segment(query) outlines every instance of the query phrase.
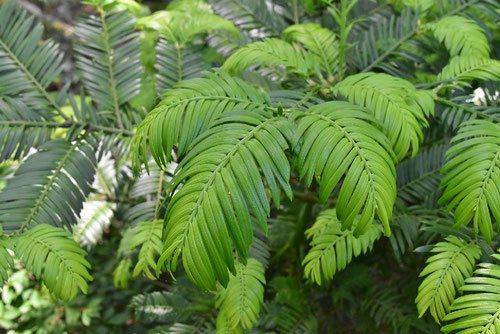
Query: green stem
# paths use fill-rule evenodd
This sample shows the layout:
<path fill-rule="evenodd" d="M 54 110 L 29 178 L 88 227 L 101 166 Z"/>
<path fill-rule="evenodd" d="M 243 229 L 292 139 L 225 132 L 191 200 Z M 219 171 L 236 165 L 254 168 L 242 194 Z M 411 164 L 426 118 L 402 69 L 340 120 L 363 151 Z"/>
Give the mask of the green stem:
<path fill-rule="evenodd" d="M 348 21 L 347 23 L 348 18 L 347 17 L 348 13 L 347 4 L 347 0 L 341 0 L 340 15 L 340 22 L 338 22 L 340 27 L 339 35 L 339 53 L 338 57 L 339 63 L 339 71 L 338 73 L 339 77 L 339 81 L 343 79 L 345 74 L 346 64 L 347 42 L 348 32 L 347 27 Z"/>
<path fill-rule="evenodd" d="M 330 13 L 339 27 L 339 42 L 338 65 L 338 80 L 340 81 L 344 78 L 346 70 L 346 56 L 348 48 L 348 44 L 347 41 L 350 30 L 352 29 L 353 23 L 349 23 L 349 13 L 354 7 L 357 3 L 358 0 L 340 0 L 340 8 L 335 7 L 331 2 L 328 9 Z"/>
<path fill-rule="evenodd" d="M 293 16 L 294 22 L 295 24 L 299 24 L 299 20 L 298 7 L 297 0 L 292 0 Z"/>

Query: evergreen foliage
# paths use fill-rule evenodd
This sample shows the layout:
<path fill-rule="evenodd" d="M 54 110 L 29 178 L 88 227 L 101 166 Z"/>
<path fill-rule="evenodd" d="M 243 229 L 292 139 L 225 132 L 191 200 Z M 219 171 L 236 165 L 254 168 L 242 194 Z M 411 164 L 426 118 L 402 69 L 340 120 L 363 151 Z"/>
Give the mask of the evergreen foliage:
<path fill-rule="evenodd" d="M 11 297 L 19 272 L 29 271 L 33 288 L 57 305 L 55 318 L 68 324 L 54 329 L 63 332 L 108 332 L 195 333 L 388 333 L 500 333 L 500 256 L 500 163 L 499 54 L 498 3 L 487 0 L 434 1 L 176 0 L 151 8 L 131 0 L 86 0 L 81 15 L 71 28 L 71 58 L 44 31 L 44 25 L 23 8 L 25 2 L 0 1 L 0 282 L 5 309 L 16 304 Z M 5 311 L 0 307 L 0 328 L 22 332 L 27 318 Z M 62 64 L 73 57 L 75 76 Z M 46 326 L 50 319 L 43 313 L 37 321 Z M 83 328 L 69 326 L 71 318 Z"/>

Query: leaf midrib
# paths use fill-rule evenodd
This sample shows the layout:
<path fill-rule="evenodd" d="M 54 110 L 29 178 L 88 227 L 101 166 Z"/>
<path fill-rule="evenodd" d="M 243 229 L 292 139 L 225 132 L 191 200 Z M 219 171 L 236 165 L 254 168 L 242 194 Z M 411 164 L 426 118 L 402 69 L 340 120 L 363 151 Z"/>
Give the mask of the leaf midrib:
<path fill-rule="evenodd" d="M 315 33 L 311 33 L 310 35 L 312 38 L 312 39 L 319 51 L 320 57 L 324 63 L 325 67 L 326 70 L 328 75 L 332 75 L 332 68 L 329 66 L 332 65 L 333 67 L 333 64 L 330 64 L 328 58 L 325 53 L 322 45 L 319 41 Z M 332 45 L 335 46 L 335 40 L 334 40 Z"/>
<path fill-rule="evenodd" d="M 110 81 L 110 88 L 113 106 L 115 115 L 117 120 L 117 124 L 120 129 L 124 128 L 122 119 L 120 113 L 118 97 L 117 90 L 117 85 L 114 73 L 113 62 L 112 64 L 114 51 L 111 47 L 109 40 L 109 29 L 107 25 L 105 15 L 107 14 L 100 8 L 99 13 L 100 18 L 103 31 L 102 33 L 103 37 L 103 43 L 107 58 L 106 61 L 107 68 Z"/>
<path fill-rule="evenodd" d="M 274 109 L 265 102 L 259 103 L 255 101 L 237 97 L 221 95 L 213 95 L 209 96 L 194 96 L 187 98 L 182 98 L 174 102 L 167 104 L 162 104 L 167 108 L 158 111 L 154 113 L 150 113 L 151 117 L 154 117 L 161 113 L 163 113 L 167 110 L 171 110 L 179 105 L 186 103 L 186 104 L 194 101 L 205 100 L 219 100 L 224 101 L 224 100 L 233 102 L 244 103 L 257 106 L 269 111 L 274 111 Z"/>
<path fill-rule="evenodd" d="M 48 249 L 52 253 L 56 255 L 65 266 L 66 268 L 70 273 L 72 278 L 77 275 L 79 274 L 75 274 L 71 265 L 67 263 L 68 259 L 64 256 L 60 254 L 59 250 L 54 249 L 53 247 L 41 238 L 39 238 L 36 234 L 32 233 L 31 238 L 36 242 L 37 242 Z M 45 277 L 45 272 L 46 268 L 45 267 L 43 274 Z"/>
<path fill-rule="evenodd" d="M 455 261 L 455 259 L 458 255 L 463 253 L 465 249 L 470 247 L 473 243 L 467 243 L 458 249 L 454 251 L 453 255 L 449 260 L 445 267 L 441 271 L 441 273 L 438 282 L 435 286 L 433 290 L 432 297 L 432 304 L 429 305 L 429 307 L 434 307 L 433 305 L 436 299 L 436 296 L 438 296 L 438 290 L 440 290 L 443 285 L 444 278 L 448 273 L 450 267 Z M 425 311 L 424 311 L 418 316 L 420 317 L 422 316 Z M 456 288 L 455 290 L 455 296 L 456 294 Z"/>
<path fill-rule="evenodd" d="M 486 187 L 490 181 L 493 170 L 497 163 L 500 159 L 500 146 L 498 146 L 497 150 L 493 159 L 492 160 L 488 170 L 483 180 L 481 181 L 480 192 L 476 200 L 476 202 L 474 206 L 474 212 L 477 212 L 477 210 L 481 201 L 485 191 L 486 191 Z"/>
<path fill-rule="evenodd" d="M 43 205 L 44 201 L 56 180 L 57 180 L 58 176 L 62 171 L 66 163 L 69 159 L 73 152 L 76 151 L 77 145 L 71 145 L 70 149 L 66 152 L 62 159 L 58 161 L 56 167 L 53 171 L 48 180 L 43 187 L 42 191 L 39 196 L 35 203 L 35 205 L 31 208 L 30 213 L 24 221 L 21 226 L 18 230 L 19 233 L 24 231 L 29 225 L 31 225 L 34 218 Z"/>
<path fill-rule="evenodd" d="M 481 332 L 481 334 L 485 334 L 490 333 L 490 330 L 492 326 L 495 326 L 495 320 L 500 318 L 500 307 L 495 314 L 493 314 L 491 318 L 485 326 Z"/>
<path fill-rule="evenodd" d="M 373 175 L 374 174 L 363 154 L 363 150 L 351 136 L 349 132 L 348 132 L 341 126 L 335 121 L 323 115 L 319 114 L 313 114 L 315 115 L 324 121 L 331 124 L 332 126 L 336 128 L 343 133 L 344 138 L 346 138 L 353 146 L 356 151 L 356 156 L 360 157 L 364 167 L 364 170 L 368 171 L 368 176 L 370 188 L 369 195 L 372 202 L 375 190 Z M 375 201 L 374 206 L 374 211 L 377 211 L 378 205 Z"/>
<path fill-rule="evenodd" d="M 211 187 L 216 177 L 220 172 L 229 162 L 231 158 L 239 149 L 243 145 L 254 137 L 255 133 L 269 123 L 276 121 L 277 117 L 273 117 L 266 120 L 254 128 L 237 143 L 226 155 L 216 168 L 212 172 L 209 178 L 206 182 L 204 187 L 200 192 L 194 209 L 190 215 L 182 236 L 182 240 L 181 241 L 176 248 L 179 253 L 183 247 L 191 226 L 196 219 L 199 210 L 203 202 L 208 191 L 209 187 Z"/>
<path fill-rule="evenodd" d="M 34 84 L 35 87 L 42 95 L 47 101 L 58 113 L 62 117 L 66 120 L 70 119 L 64 114 L 60 108 L 56 103 L 50 96 L 45 89 L 41 84 L 31 73 L 28 69 L 21 61 L 12 51 L 6 43 L 0 38 L 0 46 L 5 50 L 8 55 L 16 64 L 21 70 L 28 79 L 30 81 Z"/>

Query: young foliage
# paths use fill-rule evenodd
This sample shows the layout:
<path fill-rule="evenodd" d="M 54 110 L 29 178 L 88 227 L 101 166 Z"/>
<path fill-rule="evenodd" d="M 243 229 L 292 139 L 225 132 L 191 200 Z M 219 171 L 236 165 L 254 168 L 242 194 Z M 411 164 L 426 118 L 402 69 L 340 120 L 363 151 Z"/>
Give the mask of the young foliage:
<path fill-rule="evenodd" d="M 136 154 L 134 161 L 135 167 L 139 168 L 141 159 L 146 162 L 150 153 L 160 167 L 165 168 L 167 163 L 171 161 L 172 149 L 176 146 L 178 155 L 182 156 L 197 136 L 208 128 L 218 116 L 228 111 L 241 110 L 248 108 L 260 108 L 264 109 L 270 107 L 270 100 L 268 95 L 255 89 L 248 84 L 239 79 L 231 77 L 224 72 L 206 72 L 202 78 L 184 81 L 168 92 L 160 104 L 148 114 L 144 121 L 137 127 L 137 133 L 132 142 L 132 149 Z"/>
<path fill-rule="evenodd" d="M 343 230 L 351 227 L 358 218 L 354 234 L 358 236 L 366 231 L 376 215 L 382 223 L 385 234 L 390 235 L 389 223 L 396 194 L 396 187 L 394 161 L 394 155 L 387 139 L 376 127 L 380 124 L 361 108 L 346 102 L 335 101 L 320 104 L 311 108 L 305 113 L 295 113 L 298 130 L 298 136 L 303 139 L 296 160 L 300 172 L 300 176 L 305 178 L 306 184 L 310 184 L 315 175 L 320 185 L 320 201 L 326 201 L 343 176 L 345 177 L 339 192 L 337 204 L 337 216 L 342 223 Z"/>
<path fill-rule="evenodd" d="M 237 330 L 238 327 L 249 330 L 257 323 L 260 310 L 264 297 L 264 286 L 265 282 L 264 271 L 262 264 L 253 258 L 249 258 L 246 264 L 236 263 L 236 274 L 230 278 L 229 282 L 226 288 L 220 290 L 217 295 L 216 306 L 219 307 L 219 317 L 224 317 L 229 328 Z M 219 319 L 217 322 L 219 328 Z"/>
<path fill-rule="evenodd" d="M 417 90 L 409 81 L 383 74 L 369 73 L 351 75 L 333 87 L 333 93 L 343 96 L 353 103 L 364 106 L 374 117 L 382 123 L 384 132 L 390 140 L 398 160 L 402 160 L 409 152 L 412 157 L 417 153 L 420 143 L 423 139 L 422 127 L 428 127 L 427 117 L 434 113 L 434 101 L 430 92 Z"/>
<path fill-rule="evenodd" d="M 447 16 L 434 23 L 428 24 L 427 27 L 440 42 L 444 43 L 449 52 L 451 57 L 460 56 L 472 56 L 480 58 L 489 58 L 490 49 L 488 41 L 484 32 L 478 24 L 472 20 L 459 16 Z"/>
<path fill-rule="evenodd" d="M 421 277 L 426 276 L 419 287 L 418 294 L 415 301 L 419 312 L 419 317 L 423 316 L 428 309 L 436 322 L 439 323 L 449 311 L 450 306 L 453 302 L 456 294 L 457 289 L 461 287 L 465 279 L 471 276 L 475 263 L 480 256 L 481 252 L 479 246 L 471 242 L 467 242 L 454 236 L 448 236 L 446 240 L 438 243 L 433 247 L 431 253 L 437 253 L 427 259 L 427 265 L 420 274 Z"/>
<path fill-rule="evenodd" d="M 0 226 L 0 285 L 2 285 L 6 282 L 9 277 L 9 271 L 14 265 L 13 260 L 8 251 L 6 242 L 3 238 L 2 233 L 3 233 L 1 225 Z"/>
<path fill-rule="evenodd" d="M 288 27 L 283 33 L 283 37 L 286 41 L 299 43 L 315 56 L 316 60 L 320 65 L 321 70 L 329 76 L 331 80 L 337 66 L 338 52 L 338 43 L 333 32 L 314 23 L 310 23 L 306 24 L 299 24 Z"/>
<path fill-rule="evenodd" d="M 151 15 L 140 19 L 138 23 L 140 26 L 157 31 L 169 42 L 173 43 L 180 48 L 182 44 L 186 44 L 192 41 L 196 35 L 213 31 L 226 31 L 238 37 L 238 31 L 232 22 L 221 17 L 213 14 L 211 7 L 202 1 L 187 1 L 185 2 L 174 2 L 167 7 L 168 11 L 158 11 Z"/>
<path fill-rule="evenodd" d="M 342 225 L 338 219 L 335 208 L 324 211 L 320 214 L 312 227 L 306 231 L 306 235 L 310 242 L 311 248 L 303 260 L 304 271 L 305 277 L 320 285 L 325 281 L 331 280 L 337 271 L 341 271 L 356 257 L 372 248 L 373 244 L 381 235 L 381 228 L 376 225 L 371 225 L 367 231 L 358 237 L 354 236 L 353 231 L 348 229 L 342 231 Z M 354 222 L 353 229 L 358 224 L 358 220 Z"/>
<path fill-rule="evenodd" d="M 319 69 L 317 59 L 313 55 L 294 45 L 277 38 L 271 38 L 256 42 L 246 45 L 238 50 L 229 57 L 221 68 L 231 74 L 238 74 L 249 67 L 284 66 L 288 72 L 304 77 L 308 77 L 317 73 Z"/>
<path fill-rule="evenodd" d="M 199 137 L 193 147 L 180 164 L 172 182 L 173 189 L 182 183 L 182 187 L 173 196 L 167 208 L 165 245 L 160 261 L 160 265 L 166 261 L 168 270 L 176 270 L 178 257 L 182 255 L 183 266 L 189 277 L 201 287 L 208 290 L 213 289 L 217 280 L 226 286 L 229 280 L 228 270 L 235 271 L 231 239 L 240 256 L 246 258 L 252 238 L 252 228 L 251 215 L 253 215 L 262 230 L 267 231 L 266 221 L 270 211 L 269 203 L 264 185 L 265 181 L 275 203 L 279 206 L 280 196 L 280 186 L 291 198 L 291 190 L 289 185 L 290 169 L 285 152 L 287 148 L 291 130 L 287 120 L 273 115 L 270 111 L 257 109 L 249 111 L 226 114 L 213 124 L 212 128 Z"/>
<path fill-rule="evenodd" d="M 150 270 L 156 268 L 156 262 L 161 252 L 163 246 L 162 239 L 163 222 L 156 220 L 157 221 L 142 222 L 133 229 L 132 236 L 129 246 L 131 250 L 140 246 L 140 250 L 138 256 L 138 260 L 133 271 L 133 276 L 135 277 L 142 273 L 147 277 L 153 280 L 156 279 L 155 275 Z"/>
<path fill-rule="evenodd" d="M 93 181 L 96 163 L 93 149 L 89 143 L 82 141 L 72 143 L 62 140 L 53 140 L 42 145 L 37 152 L 31 155 L 23 162 L 5 188 L 0 194 L 0 222 L 4 228 L 4 232 L 8 234 L 25 231 L 38 224 L 46 224 L 56 226 L 70 226 L 76 224 L 77 220 L 76 216 L 80 211 L 86 196 L 90 190 L 90 185 Z"/>
<path fill-rule="evenodd" d="M 453 145 L 449 148 L 446 154 L 446 162 L 442 169 L 444 177 L 440 185 L 445 189 L 439 203 L 446 204 L 448 210 L 455 209 L 454 215 L 457 226 L 468 224 L 472 219 L 475 233 L 480 231 L 489 242 L 493 237 L 493 228 L 492 217 L 500 224 L 500 208 L 499 204 L 500 192 L 500 125 L 483 120 L 472 120 L 463 123 L 458 133 L 451 141 Z"/>
<path fill-rule="evenodd" d="M 210 5 L 202 1 L 179 1 L 168 4 L 167 11 L 159 11 L 149 16 L 141 18 L 138 23 L 139 27 L 147 29 L 160 37 L 156 47 L 156 61 L 153 66 L 156 70 L 156 86 L 159 97 L 163 95 L 167 90 L 172 88 L 182 80 L 200 77 L 203 70 L 208 69 L 209 65 L 204 56 L 206 50 L 204 44 L 200 43 L 199 35 L 207 33 L 226 33 L 233 39 L 237 38 L 238 32 L 231 21 L 226 20 L 214 14 Z"/>
<path fill-rule="evenodd" d="M 438 75 L 438 80 L 445 81 L 466 81 L 464 82 L 475 80 L 500 80 L 500 61 L 492 59 L 474 57 L 476 56 L 458 56 L 451 59 L 449 63 L 442 70 Z"/>
<path fill-rule="evenodd" d="M 442 327 L 442 331 L 446 333 L 453 332 L 458 334 L 473 333 L 480 333 L 491 334 L 498 333 L 500 329 L 500 303 L 498 299 L 500 292 L 500 265 L 491 263 L 481 263 L 475 271 L 473 276 L 466 279 L 464 284 L 460 289 L 463 295 L 454 300 L 450 308 L 450 312 L 443 319 L 449 323 Z M 497 253 L 492 256 L 497 260 L 500 259 Z"/>
<path fill-rule="evenodd" d="M 118 264 L 113 272 L 113 285 L 118 288 L 124 289 L 127 288 L 129 282 L 132 278 L 131 270 L 132 264 L 133 266 L 132 260 L 130 257 L 126 257 L 121 260 Z"/>
<path fill-rule="evenodd" d="M 89 262 L 85 259 L 86 252 L 80 248 L 78 244 L 74 241 L 69 233 L 61 228 L 57 228 L 46 224 L 41 224 L 28 231 L 9 240 L 15 253 L 24 264 L 37 278 L 42 280 L 49 290 L 58 298 L 65 301 L 68 301 L 74 298 L 79 290 L 87 294 L 88 283 L 92 278 L 89 273 L 90 266 Z"/>

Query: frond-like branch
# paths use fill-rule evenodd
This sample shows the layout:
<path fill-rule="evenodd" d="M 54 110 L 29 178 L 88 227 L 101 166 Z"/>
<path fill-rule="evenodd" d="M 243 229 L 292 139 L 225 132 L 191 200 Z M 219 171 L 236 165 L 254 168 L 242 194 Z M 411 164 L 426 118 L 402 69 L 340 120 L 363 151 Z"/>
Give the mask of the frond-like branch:
<path fill-rule="evenodd" d="M 418 90 L 408 81 L 385 74 L 367 73 L 362 73 L 348 77 L 333 87 L 333 92 L 346 98 L 353 103 L 364 106 L 373 116 L 383 124 L 384 132 L 391 142 L 398 160 L 402 160 L 411 151 L 410 156 L 415 156 L 418 150 L 420 142 L 423 138 L 422 127 L 428 127 L 428 122 L 426 118 L 434 113 L 433 93 L 426 91 Z"/>
<path fill-rule="evenodd" d="M 284 109 L 299 110 L 305 111 L 310 108 L 317 104 L 323 103 L 323 100 L 315 96 L 315 94 L 311 92 L 304 92 L 296 90 L 279 90 L 277 91 L 271 91 L 269 92 L 272 103 L 272 105 L 276 108 L 281 105 Z"/>
<path fill-rule="evenodd" d="M 305 276 L 321 286 L 323 279 L 327 281 L 332 279 L 336 272 L 345 269 L 355 256 L 356 257 L 372 248 L 374 242 L 382 235 L 380 226 L 375 225 L 371 225 L 367 231 L 357 238 L 353 234 L 353 230 L 342 230 L 342 223 L 337 219 L 336 209 L 329 209 L 321 213 L 312 227 L 306 231 L 306 235 L 310 242 L 311 248 L 305 257 L 303 263 Z M 353 226 L 356 226 L 357 220 Z"/>
<path fill-rule="evenodd" d="M 88 271 L 90 268 L 90 264 L 85 258 L 86 252 L 73 240 L 71 235 L 63 229 L 44 224 L 40 224 L 29 231 L 15 237 L 12 241 L 15 253 L 25 265 L 28 270 L 32 271 L 35 277 L 42 280 L 49 290 L 54 295 L 64 301 L 68 301 L 74 298 L 80 289 L 85 294 L 88 289 L 88 281 L 92 279 Z"/>
<path fill-rule="evenodd" d="M 475 105 L 472 101 L 472 95 L 466 95 L 462 96 L 459 96 L 447 99 L 438 97 L 435 101 L 444 108 L 437 113 L 437 116 L 452 129 L 455 130 L 463 123 L 468 120 L 481 119 L 494 123 L 500 123 L 500 106 L 491 105 L 493 106 Z"/>
<path fill-rule="evenodd" d="M 62 112 L 58 102 L 48 93 L 47 88 L 61 72 L 62 55 L 59 51 L 58 45 L 51 41 L 42 41 L 43 29 L 42 25 L 34 22 L 34 18 L 30 16 L 23 10 L 17 7 L 14 1 L 6 1 L 0 8 L 0 72 L 2 72 L 2 79 L 0 83 L 0 97 L 8 96 L 22 102 L 31 108 L 41 111 L 40 116 L 50 120 L 53 116 L 52 111 L 57 110 L 60 115 L 66 118 Z"/>
<path fill-rule="evenodd" d="M 236 74 L 241 72 L 250 66 L 259 67 L 280 66 L 285 66 L 288 72 L 299 75 L 306 78 L 319 72 L 319 65 L 316 58 L 311 54 L 296 46 L 277 38 L 270 38 L 261 41 L 248 44 L 239 49 L 229 57 L 223 65 L 222 68 L 230 73 Z"/>
<path fill-rule="evenodd" d="M 35 112 L 26 106 L 23 102 L 8 98 L 0 99 L 0 162 L 10 159 L 19 159 L 25 156 L 31 148 L 39 146 L 50 138 L 51 128 L 47 126 L 49 122 L 44 120 Z"/>
<path fill-rule="evenodd" d="M 464 82 L 475 80 L 500 80 L 500 61 L 493 59 L 474 57 L 476 56 L 465 55 L 467 56 L 459 56 L 453 57 L 447 65 L 442 69 L 437 78 L 440 81 L 466 81 Z"/>
<path fill-rule="evenodd" d="M 135 20 L 133 16 L 126 11 L 115 11 L 105 12 L 99 8 L 97 16 L 90 16 L 78 23 L 75 32 L 78 42 L 75 48 L 77 55 L 76 65 L 82 76 L 84 85 L 88 93 L 100 109 L 113 113 L 118 128 L 124 128 L 123 105 L 137 95 L 140 90 L 141 68 L 139 42 L 134 28 Z"/>
<path fill-rule="evenodd" d="M 295 42 L 299 43 L 315 56 L 320 64 L 321 70 L 331 77 L 336 70 L 338 61 L 338 43 L 333 32 L 314 23 L 309 23 L 307 24 L 299 24 L 288 27 L 283 33 L 283 38 L 290 42 Z"/>
<path fill-rule="evenodd" d="M 199 286 L 207 290 L 214 289 L 216 279 L 225 287 L 229 281 L 228 268 L 235 272 L 232 242 L 241 258 L 246 259 L 249 246 L 252 240 L 252 214 L 262 230 L 267 231 L 266 221 L 271 209 L 266 193 L 265 181 L 276 206 L 280 204 L 280 186 L 291 197 L 291 189 L 288 183 L 290 175 L 290 167 L 284 151 L 288 148 L 288 140 L 291 136 L 291 124 L 283 117 L 273 117 L 271 111 L 257 110 L 226 114 L 197 140 L 179 166 L 173 181 L 173 187 L 183 184 L 171 200 L 167 209 L 165 245 L 159 264 L 167 263 L 168 270 L 175 270 L 181 253 L 184 267 L 189 277 Z"/>
<path fill-rule="evenodd" d="M 62 140 L 53 140 L 42 145 L 37 152 L 31 155 L 23 162 L 5 188 L 0 194 L 0 221 L 6 233 L 22 232 L 38 224 L 45 224 L 57 226 L 67 226 L 76 224 L 78 215 L 85 199 L 90 190 L 90 185 L 94 177 L 96 163 L 93 149 L 91 145 L 83 141 L 72 143 Z"/>
<path fill-rule="evenodd" d="M 373 287 L 363 299 L 362 304 L 362 309 L 367 311 L 370 317 L 375 321 L 376 325 L 381 327 L 381 331 L 385 324 L 390 326 L 394 333 L 402 334 L 419 333 L 431 333 L 434 329 L 426 322 L 419 320 L 414 307 L 408 303 L 404 295 L 394 286 L 381 286 L 378 284 Z"/>
<path fill-rule="evenodd" d="M 388 19 L 383 20 L 379 25 L 374 25 L 367 31 L 363 35 L 361 43 L 353 49 L 352 57 L 355 61 L 356 66 L 366 72 L 376 69 L 381 69 L 393 75 L 402 75 L 397 63 L 392 63 L 389 61 L 393 56 L 398 57 L 412 61 L 418 59 L 411 48 L 405 47 L 407 43 L 416 37 L 421 27 L 419 20 L 419 13 L 421 14 L 423 8 L 418 8 L 418 6 L 429 7 L 420 1 L 415 3 L 417 7 L 417 11 L 404 10 L 400 17 L 392 16 Z M 446 20 L 447 18 L 462 12 L 473 5 L 477 4 L 477 0 L 469 1 L 455 1 L 456 7 L 446 13 L 447 16 L 440 20 Z M 461 34 L 458 39 L 467 38 L 467 35 Z M 432 22 L 426 26 L 431 27 L 437 23 Z"/>
<path fill-rule="evenodd" d="M 500 207 L 498 201 L 500 194 L 500 125 L 483 120 L 471 120 L 462 124 L 458 133 L 450 142 L 454 145 L 446 152 L 446 163 L 441 171 L 445 174 L 441 184 L 445 191 L 440 200 L 440 204 L 446 204 L 448 210 L 455 209 L 455 221 L 458 226 L 467 224 L 473 219 L 475 232 L 480 231 L 489 242 L 493 236 L 493 226 L 491 216 L 500 224 Z"/>
<path fill-rule="evenodd" d="M 438 324 L 448 312 L 451 305 L 455 297 L 457 289 L 464 283 L 465 278 L 471 277 L 475 263 L 482 253 L 479 246 L 473 243 L 468 243 L 454 236 L 448 236 L 445 241 L 437 243 L 432 249 L 432 252 L 436 254 L 428 258 L 427 265 L 419 276 L 427 276 L 419 287 L 418 294 L 415 301 L 421 318 L 428 309 Z"/>
<path fill-rule="evenodd" d="M 181 278 L 174 283 L 168 291 L 146 293 L 133 296 L 130 306 L 134 311 L 136 318 L 143 322 L 151 323 L 151 322 L 174 323 L 173 328 L 180 322 L 198 322 L 198 314 L 213 311 L 214 303 L 214 294 L 202 293 L 198 289 L 185 279 Z M 187 333 L 193 333 L 197 331 L 191 331 Z"/>
<path fill-rule="evenodd" d="M 162 240 L 163 221 L 155 220 L 157 221 L 142 222 L 137 225 L 132 232 L 133 236 L 131 239 L 129 247 L 133 249 L 140 247 L 137 264 L 134 266 L 133 275 L 135 277 L 142 273 L 149 278 L 153 280 L 156 279 L 155 275 L 150 270 L 156 268 L 156 262 L 161 253 L 163 245 Z"/>
<path fill-rule="evenodd" d="M 216 305 L 219 309 L 219 316 L 227 317 L 230 328 L 236 328 L 240 326 L 244 329 L 249 330 L 257 323 L 260 309 L 264 299 L 264 285 L 265 283 L 264 268 L 260 262 L 252 258 L 248 258 L 246 265 L 239 263 L 236 264 L 236 274 L 230 278 L 228 285 L 217 294 Z"/>
<path fill-rule="evenodd" d="M 256 35 L 255 37 L 259 37 L 259 35 L 270 36 L 279 36 L 282 31 L 286 28 L 286 23 L 283 18 L 269 7 L 266 0 L 209 0 L 215 12 L 219 15 L 233 22 L 236 26 L 240 30 Z"/>
<path fill-rule="evenodd" d="M 167 92 L 163 100 L 155 109 L 151 111 L 137 129 L 137 133 L 132 143 L 132 148 L 135 155 L 134 165 L 137 170 L 140 165 L 140 161 L 147 162 L 151 153 L 156 162 L 161 168 L 165 168 L 170 160 L 173 148 L 177 145 L 177 155 L 182 156 L 197 136 L 208 128 L 218 116 L 227 111 L 242 110 L 247 108 L 270 107 L 271 103 L 268 95 L 259 91 L 237 78 L 232 78 L 225 73 L 221 72 L 206 72 L 203 77 L 182 82 L 174 89 Z"/>
<path fill-rule="evenodd" d="M 157 92 L 160 97 L 168 90 L 174 87 L 179 81 L 200 77 L 204 69 L 209 69 L 203 57 L 201 46 L 189 45 L 184 45 L 177 43 L 172 43 L 161 38 L 157 45 L 156 50 L 157 54 L 155 67 L 157 71 L 156 77 L 157 79 Z"/>
<path fill-rule="evenodd" d="M 475 21 L 459 16 L 447 16 L 434 23 L 431 23 L 426 26 L 440 42 L 444 43 L 449 52 L 451 57 L 460 56 L 472 56 L 478 58 L 489 58 L 490 48 L 489 43 L 483 30 Z"/>
<path fill-rule="evenodd" d="M 412 159 L 405 161 L 398 165 L 396 171 L 397 179 L 398 197 L 410 205 L 418 204 L 438 193 L 440 181 L 441 181 L 440 170 L 444 163 L 445 152 L 449 145 L 440 144 L 421 151 Z"/>
<path fill-rule="evenodd" d="M 5 281 L 6 282 L 9 276 L 9 271 L 14 265 L 13 260 L 7 249 L 7 242 L 3 239 L 2 234 L 2 228 L 0 224 L 0 285 L 4 286 L 3 285 Z"/>
<path fill-rule="evenodd" d="M 360 42 L 351 50 L 351 62 L 363 72 L 367 72 L 380 69 L 391 74 L 396 74 L 398 70 L 397 66 L 388 61 L 392 56 L 402 56 L 407 58 L 414 57 L 412 54 L 406 55 L 407 50 L 402 50 L 406 43 L 415 37 L 417 31 L 418 21 L 418 16 L 409 10 L 404 10 L 401 16 L 392 16 L 385 18 L 374 24 L 365 32 L 359 35 Z"/>
<path fill-rule="evenodd" d="M 157 220 L 163 217 L 162 203 L 164 199 L 165 191 L 168 182 L 172 179 L 172 175 L 176 165 L 175 163 L 171 163 L 166 171 L 161 170 L 153 163 L 149 169 L 149 172 L 143 171 L 135 180 L 130 189 L 130 206 L 126 209 L 124 217 L 126 221 L 133 226 L 146 221 L 152 221 Z"/>
<path fill-rule="evenodd" d="M 376 214 L 382 223 L 386 234 L 390 234 L 389 222 L 396 195 L 396 187 L 394 157 L 389 141 L 377 127 L 380 124 L 361 108 L 346 102 L 337 101 L 324 103 L 311 108 L 306 113 L 296 112 L 295 116 L 298 127 L 298 137 L 302 138 L 302 143 L 296 160 L 301 177 L 305 177 L 306 184 L 310 184 L 315 175 L 320 185 L 320 201 L 325 202 L 339 182 L 345 176 L 339 194 L 337 202 L 337 215 L 344 229 L 350 228 L 356 219 L 359 219 L 354 234 L 359 235 L 368 229 Z"/>
<path fill-rule="evenodd" d="M 441 328 L 443 332 L 448 333 L 452 331 L 458 334 L 475 333 L 479 333 L 490 334 L 497 333 L 500 325 L 500 302 L 498 298 L 500 294 L 500 267 L 498 264 L 486 263 L 481 263 L 478 269 L 474 272 L 474 276 L 467 278 L 464 285 L 459 289 L 464 295 L 457 298 L 450 307 L 450 312 L 445 316 L 444 320 L 450 322 Z M 497 253 L 492 256 L 498 261 L 500 257 Z"/>

